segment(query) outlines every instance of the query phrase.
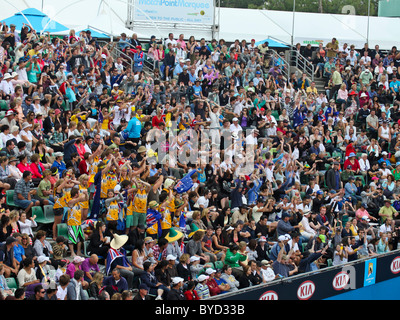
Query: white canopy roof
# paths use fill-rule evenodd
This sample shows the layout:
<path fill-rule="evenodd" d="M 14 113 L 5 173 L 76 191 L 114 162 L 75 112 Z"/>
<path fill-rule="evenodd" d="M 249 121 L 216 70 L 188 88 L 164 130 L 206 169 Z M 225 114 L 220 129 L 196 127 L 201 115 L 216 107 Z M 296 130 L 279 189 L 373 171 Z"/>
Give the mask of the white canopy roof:
<path fill-rule="evenodd" d="M 60 23 L 70 28 L 78 28 L 84 26 L 91 26 L 103 32 L 117 36 L 124 32 L 129 36 L 134 32 L 138 34 L 139 38 L 148 38 L 152 35 L 167 37 L 167 30 L 153 26 L 145 28 L 130 30 L 125 27 L 128 9 L 127 0 L 66 0 L 62 1 L 40 0 L 3 0 L 0 21 L 14 14 L 27 8 L 37 8 Z M 372 48 L 376 43 L 383 49 L 390 49 L 394 44 L 400 48 L 400 38 L 396 35 L 400 27 L 400 18 L 369 17 L 369 35 L 367 31 L 368 17 L 351 15 L 306 13 L 295 12 L 294 32 L 293 43 L 299 42 L 304 46 L 308 41 L 315 45 L 319 41 L 328 42 L 335 36 L 341 45 L 346 42 L 360 49 L 367 40 Z M 248 41 L 253 38 L 257 41 L 270 37 L 291 44 L 293 12 L 259 10 L 253 9 L 220 8 L 219 15 L 217 7 L 216 11 L 219 18 L 219 28 L 215 36 L 218 40 L 222 38 L 229 42 L 239 39 L 244 39 Z M 190 29 L 182 27 L 169 30 L 175 34 L 184 33 L 186 38 L 193 34 L 196 38 L 204 37 L 209 41 L 211 37 L 211 29 Z"/>

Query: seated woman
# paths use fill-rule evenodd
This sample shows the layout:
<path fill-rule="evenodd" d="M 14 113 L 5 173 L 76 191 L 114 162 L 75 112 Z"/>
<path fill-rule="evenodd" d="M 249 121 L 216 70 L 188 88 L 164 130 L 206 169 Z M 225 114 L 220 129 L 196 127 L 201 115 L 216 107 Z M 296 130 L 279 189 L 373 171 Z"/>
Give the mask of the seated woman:
<path fill-rule="evenodd" d="M 45 168 L 43 164 L 41 163 L 39 154 L 36 153 L 31 156 L 30 172 L 31 170 L 32 174 L 32 182 L 34 183 L 35 187 L 39 185 L 39 184 L 43 178 L 43 174 L 45 170 Z"/>
<path fill-rule="evenodd" d="M 108 251 L 110 247 L 110 240 L 109 238 L 105 236 L 106 228 L 106 227 L 105 223 L 101 221 L 97 221 L 95 225 L 95 229 L 90 237 L 89 243 L 87 248 L 88 254 L 95 254 L 101 257 L 106 257 Z"/>
<path fill-rule="evenodd" d="M 161 300 L 167 296 L 169 289 L 159 282 L 158 281 L 155 275 L 154 270 L 155 265 L 150 262 L 147 261 L 143 263 L 144 272 L 140 276 L 141 282 L 145 284 L 149 287 L 149 293 L 153 295 L 157 295 L 156 300 Z"/>

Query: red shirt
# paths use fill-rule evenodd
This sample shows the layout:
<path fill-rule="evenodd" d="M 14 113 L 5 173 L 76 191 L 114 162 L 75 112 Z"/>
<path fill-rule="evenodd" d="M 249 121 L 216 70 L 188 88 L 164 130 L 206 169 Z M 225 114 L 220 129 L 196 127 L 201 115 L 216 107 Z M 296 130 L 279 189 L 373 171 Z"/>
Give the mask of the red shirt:
<path fill-rule="evenodd" d="M 185 295 L 186 300 L 200 300 L 199 296 L 198 295 L 196 290 L 191 291 L 189 290 L 184 292 L 184 297 Z"/>
<path fill-rule="evenodd" d="M 357 159 L 354 159 L 354 163 L 351 163 L 349 159 L 346 159 L 343 166 L 345 170 L 349 164 L 352 168 L 351 169 L 352 171 L 356 171 L 361 169 L 359 163 Z"/>
<path fill-rule="evenodd" d="M 43 173 L 45 169 L 42 163 L 39 162 L 38 164 L 34 163 L 31 163 L 30 166 L 30 170 L 32 173 L 32 178 L 43 178 Z"/>
<path fill-rule="evenodd" d="M 214 278 L 206 280 L 206 283 L 209 288 L 210 296 L 214 296 L 220 293 L 221 291 L 217 283 Z"/>
<path fill-rule="evenodd" d="M 161 119 L 159 118 L 157 117 L 159 116 L 154 116 L 152 119 L 152 125 L 153 127 L 157 127 L 158 128 L 160 123 L 165 123 L 164 118 L 165 118 L 164 114 L 162 117 L 161 115 Z"/>

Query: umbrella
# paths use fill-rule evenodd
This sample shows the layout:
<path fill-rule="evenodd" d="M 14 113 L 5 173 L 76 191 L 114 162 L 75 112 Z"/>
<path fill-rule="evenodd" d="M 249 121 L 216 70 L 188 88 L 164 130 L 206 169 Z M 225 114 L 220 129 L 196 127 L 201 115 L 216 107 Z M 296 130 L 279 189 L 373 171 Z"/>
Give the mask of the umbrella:
<path fill-rule="evenodd" d="M 263 43 L 268 42 L 268 47 L 277 48 L 288 48 L 288 46 L 282 43 L 272 39 L 268 38 L 263 40 L 262 40 L 255 43 L 257 46 Z"/>
<path fill-rule="evenodd" d="M 30 25 L 37 33 L 45 32 L 49 32 L 51 33 L 63 31 L 68 29 L 67 27 L 55 21 L 50 19 L 47 15 L 38 10 L 34 8 L 29 8 L 17 13 L 10 17 L 3 20 L 7 25 L 14 24 L 17 30 L 21 30 L 24 24 Z"/>

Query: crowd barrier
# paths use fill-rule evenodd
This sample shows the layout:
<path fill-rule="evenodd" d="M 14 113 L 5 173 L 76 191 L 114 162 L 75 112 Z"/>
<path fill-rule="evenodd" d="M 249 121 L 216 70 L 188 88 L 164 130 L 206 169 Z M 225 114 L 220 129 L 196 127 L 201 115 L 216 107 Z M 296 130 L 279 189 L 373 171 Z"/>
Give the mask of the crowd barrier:
<path fill-rule="evenodd" d="M 329 299 L 336 296 L 368 287 L 380 284 L 386 281 L 387 286 L 394 285 L 399 282 L 400 268 L 400 250 L 396 250 L 388 253 L 369 258 L 360 259 L 348 264 L 340 266 L 333 266 L 307 273 L 297 275 L 272 281 L 268 283 L 255 286 L 244 289 L 231 293 L 227 293 L 212 297 L 206 300 L 320 300 Z M 391 287 L 386 287 L 386 294 L 389 294 Z M 392 282 L 387 280 L 397 280 Z"/>

